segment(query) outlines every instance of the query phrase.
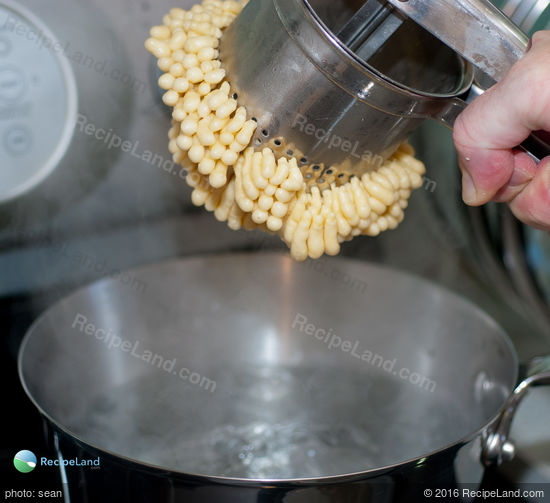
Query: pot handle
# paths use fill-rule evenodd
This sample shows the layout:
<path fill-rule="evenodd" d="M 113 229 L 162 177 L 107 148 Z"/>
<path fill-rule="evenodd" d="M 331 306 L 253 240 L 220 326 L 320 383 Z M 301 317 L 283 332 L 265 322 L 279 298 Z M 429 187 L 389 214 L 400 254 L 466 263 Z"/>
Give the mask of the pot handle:
<path fill-rule="evenodd" d="M 493 428 L 489 432 L 484 444 L 481 457 L 484 465 L 489 466 L 500 465 L 503 461 L 507 461 L 512 459 L 515 453 L 515 449 L 513 445 L 509 440 L 509 436 L 512 422 L 518 407 L 531 388 L 540 385 L 550 385 L 550 355 L 545 357 L 539 357 L 532 360 L 527 366 L 526 376 L 516 388 L 505 404 L 503 411 Z"/>

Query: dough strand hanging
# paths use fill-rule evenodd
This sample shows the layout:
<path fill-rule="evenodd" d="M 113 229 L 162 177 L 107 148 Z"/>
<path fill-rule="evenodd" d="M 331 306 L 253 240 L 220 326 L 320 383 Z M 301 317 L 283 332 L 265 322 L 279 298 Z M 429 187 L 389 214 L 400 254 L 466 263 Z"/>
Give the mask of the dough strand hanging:
<path fill-rule="evenodd" d="M 406 142 L 379 168 L 360 177 L 353 176 L 341 186 L 333 182 L 322 189 L 308 184 L 296 158 L 279 155 L 277 149 L 266 147 L 260 150 L 251 145 L 257 126 L 232 91 L 219 57 L 218 47 L 222 32 L 238 15 L 247 1 L 205 0 L 188 11 L 174 7 L 163 19 L 163 25 L 152 27 L 146 47 L 158 60 L 158 66 L 163 73 L 157 84 L 164 90 L 163 102 L 173 108 L 169 148 L 175 162 L 182 165 L 188 172 L 187 183 L 193 188 L 192 203 L 204 207 L 232 229 L 258 229 L 280 235 L 289 247 L 292 256 L 297 260 L 339 254 L 341 243 L 360 235 L 375 236 L 384 231 L 396 228 L 403 219 L 412 190 L 420 187 L 425 170 L 424 164 L 415 158 L 413 150 Z"/>

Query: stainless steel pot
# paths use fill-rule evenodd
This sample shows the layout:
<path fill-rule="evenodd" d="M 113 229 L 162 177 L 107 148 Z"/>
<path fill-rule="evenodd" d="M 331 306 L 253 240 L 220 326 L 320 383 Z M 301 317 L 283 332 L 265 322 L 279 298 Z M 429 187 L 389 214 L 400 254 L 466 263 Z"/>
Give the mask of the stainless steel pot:
<path fill-rule="evenodd" d="M 19 357 L 20 377 L 30 398 L 45 417 L 59 458 L 101 456 L 102 469 L 66 467 L 62 471 L 70 501 L 313 502 L 415 501 L 428 488 L 456 488 L 480 482 L 485 465 L 500 462 L 513 453 L 507 436 L 515 409 L 531 385 L 550 383 L 550 358 L 536 360 L 518 387 L 518 359 L 504 331 L 473 304 L 424 280 L 375 265 L 343 259 L 299 264 L 280 254 L 243 254 L 177 260 L 138 269 L 132 274 L 146 286 L 138 292 L 112 277 L 80 290 L 51 308 L 36 321 L 24 340 Z"/>

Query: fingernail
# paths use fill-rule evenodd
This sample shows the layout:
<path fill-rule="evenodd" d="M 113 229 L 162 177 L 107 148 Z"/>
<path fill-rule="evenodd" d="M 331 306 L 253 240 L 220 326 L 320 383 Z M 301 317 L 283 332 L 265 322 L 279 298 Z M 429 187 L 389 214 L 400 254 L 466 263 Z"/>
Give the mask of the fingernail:
<path fill-rule="evenodd" d="M 520 169 L 515 169 L 513 174 L 508 183 L 509 188 L 515 188 L 522 187 L 528 184 L 534 177 L 534 173 L 528 173 L 518 170 Z"/>
<path fill-rule="evenodd" d="M 463 199 L 466 204 L 474 204 L 477 200 L 477 191 L 473 180 L 471 176 L 467 170 L 463 169 L 462 172 L 463 176 L 462 183 L 463 195 Z"/>

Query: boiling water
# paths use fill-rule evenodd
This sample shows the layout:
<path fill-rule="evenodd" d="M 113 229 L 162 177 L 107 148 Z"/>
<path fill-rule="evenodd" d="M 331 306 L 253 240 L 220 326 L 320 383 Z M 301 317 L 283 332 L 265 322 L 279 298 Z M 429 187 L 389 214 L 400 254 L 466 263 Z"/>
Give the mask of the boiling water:
<path fill-rule="evenodd" d="M 241 426 L 228 425 L 220 427 L 199 438 L 184 441 L 172 450 L 166 451 L 160 454 L 165 460 L 176 459 L 179 467 L 185 471 L 204 474 L 214 473 L 222 476 L 244 478 L 267 479 L 313 478 L 325 474 L 335 474 L 351 472 L 372 467 L 381 450 L 369 433 L 363 429 L 353 426 L 317 424 L 309 424 L 296 420 L 273 424 L 262 422 L 254 422 Z M 189 459 L 190 454 L 197 459 Z"/>
<path fill-rule="evenodd" d="M 437 394 L 421 389 L 406 381 L 393 379 L 386 374 L 348 371 L 337 368 L 307 368 L 242 366 L 215 368 L 204 374 L 217 382 L 215 392 L 191 385 L 169 373 L 159 372 L 111 390 L 87 401 L 87 414 L 71 418 L 67 426 L 82 439 L 96 446 L 133 459 L 172 470 L 195 474 L 253 479 L 283 479 L 331 476 L 377 468 L 423 455 L 459 439 L 479 426 L 459 406 Z"/>

